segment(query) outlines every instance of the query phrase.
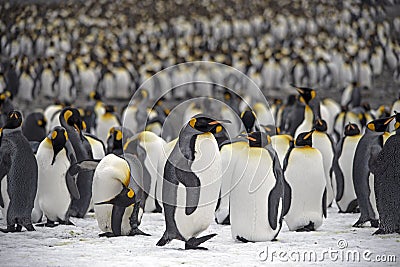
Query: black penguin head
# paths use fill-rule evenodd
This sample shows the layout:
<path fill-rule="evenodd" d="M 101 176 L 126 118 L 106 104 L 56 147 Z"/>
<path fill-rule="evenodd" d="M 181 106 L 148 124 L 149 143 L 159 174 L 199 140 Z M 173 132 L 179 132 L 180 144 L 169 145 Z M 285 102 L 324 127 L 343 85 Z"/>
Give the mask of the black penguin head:
<path fill-rule="evenodd" d="M 379 119 L 374 120 L 368 123 L 367 126 L 368 129 L 374 132 L 381 133 L 386 132 L 389 124 L 395 117 L 393 116 L 391 117 Z"/>
<path fill-rule="evenodd" d="M 82 130 L 86 130 L 86 124 L 81 118 L 80 112 L 76 108 L 68 107 L 62 110 L 60 114 L 60 122 L 63 127 L 72 127 L 76 129 L 81 136 L 82 134 Z"/>
<path fill-rule="evenodd" d="M 107 140 L 107 154 L 113 153 L 113 151 L 118 150 L 122 150 L 123 148 L 123 133 L 121 128 L 119 127 L 112 127 L 109 132 L 109 136 Z"/>
<path fill-rule="evenodd" d="M 256 120 L 256 116 L 254 112 L 250 110 L 247 110 L 242 112 L 241 116 L 240 116 L 243 123 L 247 132 L 251 132 L 252 128 L 253 128 Z"/>
<path fill-rule="evenodd" d="M 93 91 L 89 94 L 89 98 L 96 101 L 101 101 L 102 99 L 102 98 L 101 94 L 97 91 Z"/>
<path fill-rule="evenodd" d="M 350 123 L 346 125 L 345 128 L 344 132 L 345 136 L 354 136 L 360 134 L 360 130 L 358 126 L 357 125 L 357 124 Z"/>
<path fill-rule="evenodd" d="M 53 157 L 51 164 L 52 165 L 54 164 L 57 154 L 64 148 L 66 143 L 68 139 L 68 135 L 66 131 L 63 127 L 58 126 L 57 125 L 47 137 L 51 142 L 52 144 L 54 154 Z"/>
<path fill-rule="evenodd" d="M 314 128 L 313 130 L 312 130 L 308 132 L 304 132 L 299 134 L 295 141 L 295 146 L 298 147 L 312 147 L 312 135 L 315 130 Z"/>
<path fill-rule="evenodd" d="M 105 113 L 114 113 L 115 111 L 115 106 L 111 105 L 105 105 Z"/>
<path fill-rule="evenodd" d="M 264 147 L 270 144 L 271 143 L 271 139 L 270 136 L 265 133 L 257 131 L 258 132 L 253 132 L 248 134 L 247 138 L 249 141 L 249 146 L 252 147 Z"/>
<path fill-rule="evenodd" d="M 199 114 L 190 119 L 189 123 L 188 123 L 192 128 L 204 133 L 208 132 L 217 133 L 221 132 L 223 130 L 223 126 L 220 124 L 223 122 L 229 123 L 229 121 L 225 120 L 216 120 L 206 116 L 206 115 Z"/>
<path fill-rule="evenodd" d="M 280 128 L 275 126 L 276 125 L 272 125 L 270 124 L 268 125 L 261 125 L 261 126 L 265 131 L 266 134 L 270 136 L 274 136 L 275 135 L 280 134 Z"/>
<path fill-rule="evenodd" d="M 299 98 L 300 102 L 307 104 L 313 99 L 316 97 L 316 91 L 313 89 L 305 87 L 298 87 L 294 85 L 291 85 L 296 88 L 296 89 L 300 95 Z"/>
<path fill-rule="evenodd" d="M 135 193 L 132 188 L 126 187 L 124 186 L 120 193 L 113 198 L 107 201 L 100 202 L 94 204 L 97 205 L 110 204 L 121 207 L 128 207 L 136 203 L 136 197 Z"/>
<path fill-rule="evenodd" d="M 321 132 L 326 132 L 327 130 L 327 125 L 326 121 L 321 119 L 317 119 L 314 123 L 314 127 L 316 131 Z"/>
<path fill-rule="evenodd" d="M 3 128 L 4 129 L 15 129 L 21 126 L 22 124 L 22 114 L 18 111 L 14 111 L 16 110 L 9 112 L 7 116 L 6 122 Z"/>

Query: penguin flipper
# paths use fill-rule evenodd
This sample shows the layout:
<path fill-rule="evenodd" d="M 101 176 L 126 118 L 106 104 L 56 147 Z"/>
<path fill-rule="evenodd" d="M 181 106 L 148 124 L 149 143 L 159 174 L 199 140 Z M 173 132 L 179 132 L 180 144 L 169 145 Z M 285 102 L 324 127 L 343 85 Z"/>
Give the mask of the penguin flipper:
<path fill-rule="evenodd" d="M 323 194 L 322 203 L 322 210 L 324 218 L 327 218 L 327 190 L 326 187 Z"/>
<path fill-rule="evenodd" d="M 71 196 L 75 199 L 80 199 L 80 194 L 73 175 L 72 177 L 67 171 L 65 178 L 66 178 L 66 182 L 67 188 Z"/>
<path fill-rule="evenodd" d="M 193 213 L 197 208 L 199 202 L 200 194 L 200 186 L 201 186 L 199 178 L 197 177 L 195 173 L 189 172 L 182 170 L 177 170 L 176 173 L 178 181 L 184 185 L 186 189 L 186 206 L 185 211 L 186 215 L 189 215 Z"/>
<path fill-rule="evenodd" d="M 115 236 L 121 236 L 121 233 L 122 219 L 126 208 L 114 205 L 112 210 L 111 221 L 111 225 L 112 231 Z"/>
<path fill-rule="evenodd" d="M 74 176 L 81 172 L 85 172 L 94 171 L 99 163 L 100 161 L 101 160 L 96 160 L 92 159 L 94 160 L 84 160 L 71 165 L 69 169 L 68 170 L 69 175 Z"/>
<path fill-rule="evenodd" d="M 283 190 L 282 185 L 279 181 L 271 191 L 268 197 L 268 217 L 269 223 L 272 229 L 276 231 L 278 220 L 281 221 L 281 218 L 277 218 L 279 211 L 278 212 L 279 206 L 279 200 L 282 199 L 282 194 Z"/>

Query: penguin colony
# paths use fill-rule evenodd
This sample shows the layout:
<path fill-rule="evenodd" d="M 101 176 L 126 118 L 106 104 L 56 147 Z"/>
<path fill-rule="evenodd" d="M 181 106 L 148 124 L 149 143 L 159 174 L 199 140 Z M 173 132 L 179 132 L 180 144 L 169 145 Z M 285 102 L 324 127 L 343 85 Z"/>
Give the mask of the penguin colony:
<path fill-rule="evenodd" d="M 316 231 L 327 217 L 327 208 L 338 209 L 339 213 L 360 212 L 360 217 L 353 227 L 371 226 L 378 229 L 375 234 L 400 233 L 399 198 L 400 179 L 397 152 L 400 130 L 400 99 L 387 99 L 376 107 L 362 99 L 376 89 L 374 81 L 386 73 L 393 75 L 393 82 L 399 82 L 400 48 L 396 36 L 400 33 L 399 18 L 388 21 L 383 5 L 321 2 L 310 9 L 307 1 L 295 1 L 289 9 L 286 4 L 272 3 L 267 7 L 239 2 L 223 8 L 224 15 L 206 16 L 221 8 L 218 1 L 211 1 L 210 6 L 178 4 L 194 16 L 167 16 L 174 7 L 161 1 L 157 6 L 158 20 L 140 14 L 142 2 L 125 1 L 113 6 L 111 1 L 66 2 L 57 7 L 51 4 L 6 4 L 1 7 L 0 40 L 1 54 L 0 77 L 0 173 L 1 185 L 0 206 L 8 227 L 1 232 L 34 231 L 34 226 L 54 227 L 60 224 L 72 224 L 70 217 L 84 217 L 90 209 L 94 211 L 102 236 L 148 235 L 139 229 L 142 217 L 149 212 L 162 212 L 165 219 L 165 229 L 156 246 L 164 246 L 174 239 L 183 241 L 186 249 L 206 249 L 200 245 L 218 233 L 201 236 L 212 222 L 231 226 L 232 239 L 242 242 L 270 241 L 277 239 L 284 221 L 291 231 Z M 261 90 L 264 95 L 251 93 L 249 81 L 214 65 L 180 65 L 153 78 L 147 88 L 138 87 L 157 72 L 175 64 L 196 60 L 209 60 L 232 66 L 248 76 Z M 231 86 L 232 90 L 208 84 L 194 84 L 179 88 L 183 82 L 205 79 Z M 187 104 L 180 117 L 172 114 L 179 102 L 197 98 L 201 100 Z M 122 108 L 135 92 L 135 100 Z M 343 88 L 340 99 L 334 93 Z M 270 106 L 261 100 L 267 96 Z"/>

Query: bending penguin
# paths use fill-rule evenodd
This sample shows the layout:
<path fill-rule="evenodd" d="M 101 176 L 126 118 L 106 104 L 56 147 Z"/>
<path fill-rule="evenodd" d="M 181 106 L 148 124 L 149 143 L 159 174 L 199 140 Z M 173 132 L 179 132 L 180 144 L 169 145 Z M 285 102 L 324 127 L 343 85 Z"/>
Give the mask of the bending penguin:
<path fill-rule="evenodd" d="M 360 217 L 353 227 L 362 227 L 366 222 L 370 221 L 372 227 L 378 227 L 378 222 L 379 216 L 376 207 L 376 203 L 374 185 L 374 176 L 370 171 L 368 164 L 371 157 L 375 157 L 377 153 L 379 153 L 382 148 L 384 141 L 383 135 L 385 134 L 389 124 L 395 117 L 390 117 L 388 118 L 379 119 L 369 122 L 367 125 L 365 133 L 360 140 L 357 146 L 355 153 L 353 165 L 353 182 L 360 210 Z"/>
<path fill-rule="evenodd" d="M 309 132 L 300 133 L 295 142 L 295 147 L 291 147 L 286 156 L 284 161 L 284 165 L 283 169 L 286 183 L 284 183 L 285 198 L 284 205 L 284 219 L 288 226 L 290 231 L 313 231 L 322 225 L 323 218 L 327 216 L 326 193 L 326 183 L 322 155 L 317 149 L 312 147 L 312 136 L 314 129 Z"/>
<path fill-rule="evenodd" d="M 68 139 L 68 135 L 64 128 L 56 126 L 50 134 L 40 143 L 36 157 L 38 164 L 38 189 L 37 198 L 40 208 L 48 220 L 43 226 L 52 227 L 56 226 L 55 222 L 62 224 L 72 224 L 69 220 L 69 213 L 68 213 L 72 198 L 80 199 L 79 192 L 73 177 L 67 174 L 67 170 L 71 165 L 76 163 L 74 151 L 70 142 Z"/>
<path fill-rule="evenodd" d="M 157 244 L 157 246 L 164 246 L 172 240 L 177 239 L 185 242 L 185 249 L 207 249 L 198 246 L 216 235 L 215 233 L 198 238 L 197 236 L 202 232 L 207 229 L 213 220 L 221 183 L 222 168 L 218 145 L 211 131 L 220 132 L 222 129 L 221 121 L 214 120 L 204 115 L 199 114 L 190 119 L 180 132 L 178 140 L 173 150 L 169 156 L 164 169 L 164 180 L 162 190 L 162 198 L 166 228 L 165 232 Z"/>
<path fill-rule="evenodd" d="M 388 138 L 383 148 L 376 157 L 372 157 L 369 163 L 370 169 L 375 176 L 375 190 L 377 209 L 379 213 L 379 229 L 373 234 L 388 234 L 396 232 L 400 234 L 400 209 L 399 211 L 400 197 L 399 191 L 400 185 L 400 175 L 399 171 L 400 167 L 400 154 L 398 149 L 400 144 L 400 114 L 398 112 L 393 116 L 396 120 L 394 127 L 397 133 Z"/>
<path fill-rule="evenodd" d="M 249 144 L 246 156 L 238 159 L 236 171 L 232 178 L 230 198 L 230 215 L 231 231 L 233 239 L 245 242 L 258 242 L 275 240 L 282 226 L 283 204 L 283 172 L 277 155 L 271 145 L 271 138 L 264 133 L 260 132 L 253 132 L 247 136 Z"/>
<path fill-rule="evenodd" d="M 143 200 L 142 168 L 138 159 L 133 154 L 125 153 L 124 158 L 113 154 L 106 155 L 101 161 L 95 160 L 91 160 L 83 161 L 71 167 L 68 172 L 72 175 L 83 172 L 95 170 L 93 181 L 93 196 L 94 208 L 99 228 L 104 232 L 98 236 L 112 237 L 116 236 L 127 235 L 131 236 L 138 235 L 148 235 L 137 228 L 140 224 L 143 212 L 140 208 L 140 204 Z"/>
<path fill-rule="evenodd" d="M 27 139 L 23 136 L 21 128 L 22 122 L 22 114 L 18 111 L 11 111 L 7 117 L 6 123 L 0 132 L 0 179 L 3 179 L 7 174 L 7 191 L 10 201 L 7 210 L 7 229 L 0 229 L 3 232 L 20 232 L 23 226 L 30 232 L 35 230 L 32 225 L 31 216 L 34 205 L 34 202 L 37 190 L 38 170 L 37 163 L 33 152 Z M 3 199 L 0 194 L 0 206 L 4 207 Z"/>

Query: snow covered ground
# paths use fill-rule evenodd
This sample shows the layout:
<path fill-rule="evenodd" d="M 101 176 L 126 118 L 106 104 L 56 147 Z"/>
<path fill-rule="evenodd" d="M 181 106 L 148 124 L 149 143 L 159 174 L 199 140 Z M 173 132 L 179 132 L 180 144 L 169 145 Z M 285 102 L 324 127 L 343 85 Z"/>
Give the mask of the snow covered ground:
<path fill-rule="evenodd" d="M 5 234 L 0 232 L 0 266 L 119 266 L 123 265 L 132 266 L 174 266 L 182 264 L 186 266 L 232 266 L 263 266 L 281 264 L 302 265 L 306 264 L 319 265 L 323 264 L 360 265 L 376 265 L 378 261 L 387 261 L 378 265 L 393 266 L 399 266 L 400 258 L 400 235 L 371 236 L 374 229 L 368 227 L 359 229 L 350 227 L 358 218 L 359 214 L 338 214 L 336 208 L 329 208 L 328 217 L 319 231 L 306 233 L 289 232 L 285 224 L 278 237 L 278 241 L 257 243 L 238 243 L 231 238 L 230 226 L 223 226 L 213 223 L 203 235 L 217 232 L 217 236 L 203 244 L 209 251 L 191 250 L 185 252 L 183 242 L 175 240 L 163 247 L 159 247 L 155 245 L 164 232 L 164 220 L 162 214 L 145 214 L 140 228 L 152 236 L 119 237 L 115 238 L 97 237 L 100 232 L 93 213 L 89 213 L 84 219 L 71 218 L 77 226 L 59 226 L 55 228 L 44 228 L 36 227 L 37 232 L 26 232 Z M 5 228 L 5 221 L 1 216 L 0 226 Z"/>

